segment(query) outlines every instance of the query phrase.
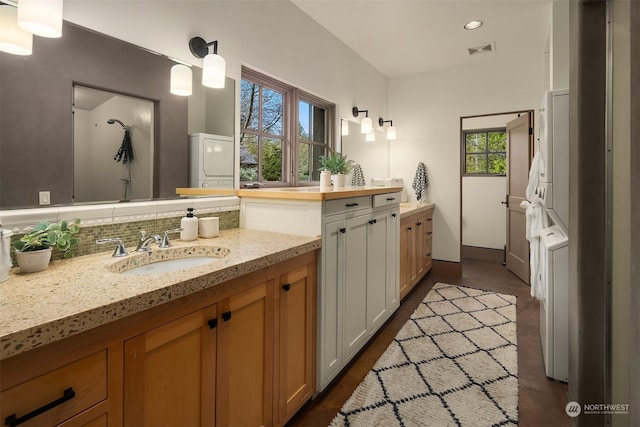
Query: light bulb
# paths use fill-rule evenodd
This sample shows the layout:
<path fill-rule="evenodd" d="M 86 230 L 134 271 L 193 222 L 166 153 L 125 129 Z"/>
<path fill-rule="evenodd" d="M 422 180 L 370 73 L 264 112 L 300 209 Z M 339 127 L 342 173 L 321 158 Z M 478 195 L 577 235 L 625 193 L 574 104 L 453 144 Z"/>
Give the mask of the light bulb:
<path fill-rule="evenodd" d="M 214 54 L 209 54 L 204 58 L 203 67 L 202 85 L 213 88 L 225 88 L 226 62 L 220 55 Z"/>
<path fill-rule="evenodd" d="M 373 128 L 372 123 L 372 119 L 368 117 L 366 117 L 361 120 L 361 133 L 366 134 L 368 134 L 372 132 Z"/>
<path fill-rule="evenodd" d="M 396 132 L 396 128 L 392 126 L 389 126 L 387 129 L 387 139 L 390 140 L 396 140 L 397 135 Z"/>

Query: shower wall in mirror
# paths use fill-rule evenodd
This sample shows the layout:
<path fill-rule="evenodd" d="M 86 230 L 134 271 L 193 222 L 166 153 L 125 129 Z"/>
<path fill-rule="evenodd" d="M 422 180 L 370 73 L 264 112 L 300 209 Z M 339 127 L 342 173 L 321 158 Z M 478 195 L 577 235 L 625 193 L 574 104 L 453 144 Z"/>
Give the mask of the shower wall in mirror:
<path fill-rule="evenodd" d="M 111 200 L 118 201 L 147 200 L 152 198 L 153 160 L 153 142 L 154 104 L 150 101 L 75 85 L 74 92 L 73 124 L 74 128 L 74 203 L 96 202 Z"/>
<path fill-rule="evenodd" d="M 365 180 L 366 185 L 371 185 L 372 178 L 387 178 L 389 175 L 388 152 L 389 146 L 384 132 L 375 130 L 375 141 L 365 141 L 365 135 L 360 132 L 360 124 L 352 121 L 348 121 L 348 135 L 342 135 L 341 140 L 342 146 L 341 150 L 350 159 L 361 166 Z M 351 184 L 350 179 L 346 184 Z"/>

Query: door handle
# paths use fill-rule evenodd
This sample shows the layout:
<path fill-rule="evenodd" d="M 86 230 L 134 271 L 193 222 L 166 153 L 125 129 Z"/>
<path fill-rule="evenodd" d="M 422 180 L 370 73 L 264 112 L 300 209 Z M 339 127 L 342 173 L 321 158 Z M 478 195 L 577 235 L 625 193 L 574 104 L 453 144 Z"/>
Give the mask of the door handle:
<path fill-rule="evenodd" d="M 232 315 L 231 311 L 227 311 L 222 313 L 222 317 L 225 322 L 229 321 L 231 319 Z"/>
<path fill-rule="evenodd" d="M 286 292 L 288 292 L 291 288 L 291 284 L 287 283 L 282 286 L 282 289 Z"/>
<path fill-rule="evenodd" d="M 508 193 L 505 197 L 505 201 L 502 201 L 501 204 L 506 205 L 507 209 L 509 206 L 509 196 Z"/>

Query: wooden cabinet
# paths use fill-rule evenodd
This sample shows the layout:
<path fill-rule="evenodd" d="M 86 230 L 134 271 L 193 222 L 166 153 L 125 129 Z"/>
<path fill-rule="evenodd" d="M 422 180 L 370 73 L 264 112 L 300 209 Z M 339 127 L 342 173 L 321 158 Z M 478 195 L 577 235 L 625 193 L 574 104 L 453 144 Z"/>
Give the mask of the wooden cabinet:
<path fill-rule="evenodd" d="M 432 264 L 432 220 L 433 208 L 428 210 L 419 212 L 401 219 L 400 226 L 400 299 L 404 298 L 423 277 L 430 271 Z"/>
<path fill-rule="evenodd" d="M 319 361 L 318 374 L 319 390 L 323 390 L 399 306 L 399 285 L 398 281 L 399 259 L 399 195 L 391 194 L 383 197 L 342 199 L 327 202 L 323 225 L 322 267 L 319 310 Z"/>
<path fill-rule="evenodd" d="M 1 392 L 0 397 L 0 416 L 5 425 L 11 426 L 18 425 L 31 426 L 56 425 L 92 407 L 107 398 L 107 351 L 103 350 L 59 367 Z M 105 408 L 96 412 L 105 412 Z"/>
<path fill-rule="evenodd" d="M 0 412 L 2 419 L 22 421 L 27 416 L 24 426 L 154 426 L 159 425 L 204 426 L 258 426 L 283 425 L 315 392 L 316 251 L 293 258 L 174 301 L 0 362 Z"/>
<path fill-rule="evenodd" d="M 136 426 L 151 425 L 192 425 L 211 426 L 215 425 L 216 332 L 217 313 L 214 305 L 153 329 L 125 342 L 124 369 L 124 425 Z"/>
<path fill-rule="evenodd" d="M 279 287 L 276 292 L 276 305 L 279 309 L 279 314 L 276 319 L 278 339 L 276 384 L 279 384 L 276 394 L 277 409 L 275 408 L 277 418 L 274 424 L 283 425 L 312 397 L 315 391 L 316 293 L 316 269 L 314 264 L 308 264 L 280 276 Z"/>

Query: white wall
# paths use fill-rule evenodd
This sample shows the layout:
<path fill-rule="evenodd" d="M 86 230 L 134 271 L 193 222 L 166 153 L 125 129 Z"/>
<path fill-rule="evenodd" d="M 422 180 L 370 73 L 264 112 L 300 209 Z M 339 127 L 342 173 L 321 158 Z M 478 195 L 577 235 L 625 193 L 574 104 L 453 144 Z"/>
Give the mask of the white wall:
<path fill-rule="evenodd" d="M 369 109 L 370 117 L 387 116 L 388 96 L 388 79 L 289 1 L 166 1 L 160 2 L 138 1 L 100 2 L 81 0 L 65 0 L 64 16 L 66 20 L 193 64 L 201 66 L 202 60 L 193 56 L 188 47 L 189 39 L 197 35 L 208 41 L 218 40 L 218 52 L 227 61 L 227 75 L 236 80 L 236 99 L 239 99 L 241 66 L 246 65 L 266 73 L 337 104 L 338 116 L 352 118 L 351 109 L 356 105 L 362 109 Z M 238 136 L 239 124 L 239 106 L 236 102 L 235 127 Z M 339 142 L 339 132 L 336 125 L 335 136 Z"/>
<path fill-rule="evenodd" d="M 460 220 L 461 214 L 460 199 L 460 118 L 466 116 L 533 109 L 537 111 L 544 89 L 544 74 L 543 45 L 538 52 L 522 52 L 522 56 L 509 58 L 505 61 L 479 59 L 477 65 L 442 70 L 389 80 L 389 113 L 398 129 L 398 140 L 391 143 L 390 158 L 390 175 L 405 178 L 410 200 L 416 201 L 415 193 L 410 189 L 418 162 L 423 161 L 427 166 L 431 184 L 430 201 L 437 203 L 434 215 L 433 259 L 459 262 L 460 258 Z"/>

